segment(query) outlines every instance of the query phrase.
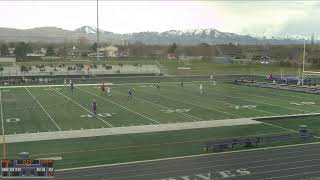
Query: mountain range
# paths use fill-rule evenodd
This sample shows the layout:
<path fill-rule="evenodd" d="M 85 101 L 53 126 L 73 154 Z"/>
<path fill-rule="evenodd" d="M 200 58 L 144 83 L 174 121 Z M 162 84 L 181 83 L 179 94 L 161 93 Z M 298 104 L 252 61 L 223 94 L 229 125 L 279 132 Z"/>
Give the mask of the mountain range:
<path fill-rule="evenodd" d="M 202 43 L 215 44 L 226 44 L 230 43 L 245 44 L 299 44 L 303 43 L 305 37 L 293 35 L 295 36 L 278 37 L 272 36 L 269 37 L 253 35 L 242 35 L 226 32 L 219 31 L 213 28 L 201 29 L 177 30 L 172 30 L 161 32 L 152 32 L 148 31 L 144 32 L 121 34 L 99 29 L 100 42 L 105 42 L 115 44 L 123 44 L 124 42 L 133 43 L 140 42 L 146 44 L 168 45 L 174 43 L 185 45 L 193 45 Z M 84 37 L 93 43 L 96 41 L 97 28 L 90 26 L 83 26 L 72 31 L 56 27 L 43 27 L 28 29 L 0 28 L 0 41 L 11 42 L 23 41 L 30 42 L 62 43 L 67 42 L 76 42 L 79 38 Z"/>

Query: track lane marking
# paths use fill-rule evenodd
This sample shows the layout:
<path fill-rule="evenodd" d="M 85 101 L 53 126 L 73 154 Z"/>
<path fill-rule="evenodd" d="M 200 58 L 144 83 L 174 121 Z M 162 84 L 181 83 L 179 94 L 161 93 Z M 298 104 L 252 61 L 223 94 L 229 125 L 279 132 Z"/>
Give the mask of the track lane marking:
<path fill-rule="evenodd" d="M 38 104 L 45 113 L 53 123 L 59 131 L 62 131 L 60 127 L 59 126 L 55 121 L 50 115 L 49 113 L 48 115 L 48 113 L 41 104 L 33 95 L 25 86 L 25 89 L 31 96 Z"/>

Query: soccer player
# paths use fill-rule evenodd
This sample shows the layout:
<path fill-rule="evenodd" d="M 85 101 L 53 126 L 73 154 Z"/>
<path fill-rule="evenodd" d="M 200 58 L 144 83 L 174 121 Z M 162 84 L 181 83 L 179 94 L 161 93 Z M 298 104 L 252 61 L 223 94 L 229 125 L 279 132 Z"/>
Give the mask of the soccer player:
<path fill-rule="evenodd" d="M 64 86 L 67 86 L 67 81 L 68 80 L 64 79 Z"/>
<path fill-rule="evenodd" d="M 214 79 L 213 81 L 213 85 L 216 85 L 216 80 Z"/>
<path fill-rule="evenodd" d="M 103 83 L 101 86 L 101 97 L 102 95 L 102 94 L 106 94 L 106 85 Z"/>
<path fill-rule="evenodd" d="M 184 86 L 184 84 L 182 80 L 180 86 L 182 89 Z"/>
<path fill-rule="evenodd" d="M 74 86 L 74 85 L 71 79 L 69 80 L 71 81 L 69 81 L 72 94 L 73 94 Z"/>
<path fill-rule="evenodd" d="M 200 92 L 201 96 L 203 93 L 203 86 L 201 82 L 199 86 Z"/>
<path fill-rule="evenodd" d="M 214 81 L 213 80 L 213 75 L 210 75 L 210 82 Z"/>
<path fill-rule="evenodd" d="M 109 86 L 107 86 L 107 92 L 108 96 L 111 96 L 111 87 Z"/>
<path fill-rule="evenodd" d="M 132 98 L 133 94 L 131 88 L 129 88 L 128 94 L 128 98 Z"/>
<path fill-rule="evenodd" d="M 97 104 L 95 98 L 92 103 L 92 110 L 94 114 L 97 114 Z"/>
<path fill-rule="evenodd" d="M 158 81 L 157 85 L 157 89 L 160 90 L 160 81 Z"/>

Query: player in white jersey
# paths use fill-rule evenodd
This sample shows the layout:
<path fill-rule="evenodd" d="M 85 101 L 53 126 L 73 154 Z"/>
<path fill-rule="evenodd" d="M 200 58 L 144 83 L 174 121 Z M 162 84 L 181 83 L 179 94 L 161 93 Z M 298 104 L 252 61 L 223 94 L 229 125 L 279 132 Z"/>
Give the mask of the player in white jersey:
<path fill-rule="evenodd" d="M 203 86 L 201 82 L 199 86 L 200 92 L 200 94 L 203 94 Z"/>

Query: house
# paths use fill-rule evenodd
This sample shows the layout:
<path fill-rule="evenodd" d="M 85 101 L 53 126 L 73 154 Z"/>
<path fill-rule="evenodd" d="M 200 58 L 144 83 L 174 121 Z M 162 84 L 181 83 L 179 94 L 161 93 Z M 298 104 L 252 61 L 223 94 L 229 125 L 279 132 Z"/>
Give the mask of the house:
<path fill-rule="evenodd" d="M 118 47 L 112 46 L 112 45 L 110 46 L 99 48 L 99 52 L 104 54 L 106 58 L 107 57 L 118 57 L 119 53 L 118 54 L 118 50 L 119 52 Z"/>
<path fill-rule="evenodd" d="M 168 53 L 167 55 L 167 59 L 172 60 L 178 59 L 177 58 L 177 57 L 175 53 Z"/>

